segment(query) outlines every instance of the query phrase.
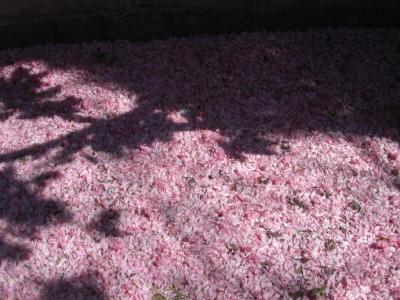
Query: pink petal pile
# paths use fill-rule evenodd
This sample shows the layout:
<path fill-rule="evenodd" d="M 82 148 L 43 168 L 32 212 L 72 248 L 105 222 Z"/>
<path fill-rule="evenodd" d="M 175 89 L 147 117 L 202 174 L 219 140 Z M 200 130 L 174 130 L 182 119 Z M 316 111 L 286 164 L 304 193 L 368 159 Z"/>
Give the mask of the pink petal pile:
<path fill-rule="evenodd" d="M 140 44 L 123 41 L 68 45 L 49 45 L 0 51 L 0 299 L 7 299 L 400 299 L 400 30 L 333 30 L 327 29 L 303 32 L 249 33 L 210 37 L 174 38 Z"/>

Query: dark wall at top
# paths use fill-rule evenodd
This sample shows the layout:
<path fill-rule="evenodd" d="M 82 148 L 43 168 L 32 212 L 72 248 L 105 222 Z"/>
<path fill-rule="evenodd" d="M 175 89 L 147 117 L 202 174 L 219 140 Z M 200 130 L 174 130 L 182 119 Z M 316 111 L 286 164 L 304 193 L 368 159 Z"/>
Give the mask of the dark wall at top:
<path fill-rule="evenodd" d="M 400 0 L 394 0 L 0 0 L 0 48 L 29 45 L 38 43 L 59 42 L 76 42 L 98 40 L 129 39 L 138 41 L 175 36 L 202 34 L 212 34 L 255 30 L 302 29 L 320 27 L 399 27 Z"/>

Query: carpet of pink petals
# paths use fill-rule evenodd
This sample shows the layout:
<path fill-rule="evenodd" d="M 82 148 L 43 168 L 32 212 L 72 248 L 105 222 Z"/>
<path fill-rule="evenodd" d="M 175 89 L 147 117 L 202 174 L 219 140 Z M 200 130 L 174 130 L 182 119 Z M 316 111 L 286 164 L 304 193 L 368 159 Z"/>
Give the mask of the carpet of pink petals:
<path fill-rule="evenodd" d="M 303 32 L 249 33 L 211 37 L 176 38 L 139 44 L 126 42 L 39 46 L 0 51 L 0 299 L 365 299 L 400 299 L 400 32 L 396 30 L 327 30 Z"/>

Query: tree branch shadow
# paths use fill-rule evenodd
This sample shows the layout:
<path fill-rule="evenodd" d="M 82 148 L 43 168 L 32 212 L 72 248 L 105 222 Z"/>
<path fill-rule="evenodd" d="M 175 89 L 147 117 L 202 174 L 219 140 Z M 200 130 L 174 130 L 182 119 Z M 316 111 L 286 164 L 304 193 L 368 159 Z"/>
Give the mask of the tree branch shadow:
<path fill-rule="evenodd" d="M 397 44 L 391 39 L 378 38 L 373 48 L 368 40 L 352 40 L 346 35 L 333 38 L 328 32 L 323 38 L 318 39 L 305 35 L 304 41 L 296 41 L 297 52 L 291 51 L 292 44 L 284 45 L 279 44 L 266 48 L 251 38 L 237 48 L 220 46 L 217 39 L 215 48 L 211 48 L 201 42 L 181 43 L 172 41 L 166 44 L 164 54 L 154 58 L 151 51 L 142 52 L 141 47 L 129 48 L 131 56 L 123 58 L 118 48 L 109 47 L 101 52 L 103 57 L 112 57 L 113 65 L 107 65 L 96 59 L 98 50 L 92 54 L 92 59 L 82 60 L 78 58 L 89 54 L 76 55 L 66 64 L 57 57 L 39 55 L 34 59 L 43 59 L 49 66 L 58 69 L 78 68 L 87 71 L 94 82 L 113 83 L 138 96 L 138 107 L 131 111 L 111 118 L 85 118 L 77 115 L 80 99 L 68 98 L 60 102 L 47 100 L 59 92 L 60 87 L 54 87 L 40 92 L 36 92 L 45 73 L 33 75 L 26 69 L 21 67 L 16 70 L 11 79 L 0 82 L 0 97 L 5 107 L 5 114 L 19 112 L 22 118 L 49 117 L 57 115 L 67 120 L 90 123 L 88 127 L 39 145 L 0 155 L 0 162 L 11 161 L 28 155 L 41 156 L 57 146 L 62 150 L 54 159 L 58 163 L 65 163 L 71 160 L 74 154 L 88 146 L 101 152 L 123 155 L 123 149 L 136 149 L 142 145 L 149 145 L 156 141 L 169 142 L 175 132 L 206 130 L 217 131 L 227 139 L 219 144 L 228 155 L 237 160 L 247 154 L 276 155 L 274 135 L 290 137 L 298 133 L 319 132 L 341 132 L 347 135 L 375 135 L 386 136 L 390 130 L 398 131 L 399 104 L 396 74 L 400 73 L 400 65 L 396 59 Z M 186 119 L 186 124 L 176 124 L 168 118 L 169 114 L 181 112 Z M 148 70 L 147 62 L 152 60 L 155 68 L 163 66 L 162 70 Z M 238 86 L 240 82 L 246 83 L 250 77 L 255 86 Z M 136 69 L 126 72 L 127 63 L 134 63 Z M 28 95 L 25 101 L 19 102 L 20 93 Z M 365 82 L 371 82 L 367 91 Z M 374 62 L 364 60 L 374 57 Z M 398 140 L 398 134 L 390 137 Z M 247 50 L 248 56 L 241 56 Z M 322 73 L 321 65 L 327 71 Z M 177 44 L 182 48 L 177 51 Z M 10 94 L 16 97 L 7 98 Z"/>
<path fill-rule="evenodd" d="M 52 172 L 42 175 L 30 181 L 22 181 L 17 178 L 13 167 L 9 166 L 0 172 L 0 185 L 2 192 L 0 195 L 0 218 L 6 221 L 8 225 L 8 231 L 13 234 L 25 236 L 33 236 L 36 230 L 42 227 L 67 222 L 72 218 L 71 214 L 63 204 L 53 199 L 46 199 L 39 196 L 38 191 L 33 186 L 38 185 L 43 187 L 46 181 L 58 175 L 58 173 Z"/>
<path fill-rule="evenodd" d="M 76 58 L 69 61 L 59 61 L 57 56 L 39 55 L 30 59 L 41 59 L 54 68 L 66 69 L 73 67 L 85 70 L 92 75 L 92 80 L 101 83 L 113 83 L 138 96 L 138 106 L 133 110 L 111 118 L 91 118 L 81 119 L 76 115 L 80 100 L 69 98 L 55 104 L 46 98 L 57 96 L 59 89 L 53 88 L 37 93 L 41 79 L 46 74 L 33 75 L 26 69 L 17 69 L 12 80 L 1 80 L 0 87 L 4 120 L 17 113 L 23 118 L 51 117 L 59 116 L 67 120 L 89 123 L 87 127 L 37 145 L 24 148 L 8 153 L 0 153 L 0 162 L 12 162 L 25 156 L 42 157 L 54 149 L 58 149 L 57 154 L 51 158 L 56 164 L 66 164 L 74 159 L 74 154 L 89 146 L 95 151 L 112 154 L 121 158 L 128 151 L 159 141 L 170 142 L 176 132 L 207 130 L 218 132 L 228 141 L 218 143 L 232 159 L 240 159 L 248 154 L 269 155 L 279 155 L 275 149 L 277 145 L 286 151 L 291 151 L 290 139 L 298 133 L 307 134 L 317 131 L 326 133 L 337 132 L 347 135 L 387 137 L 398 143 L 399 116 L 398 79 L 400 64 L 395 53 L 397 45 L 393 40 L 381 38 L 374 41 L 383 45 L 371 47 L 370 42 L 358 40 L 350 36 L 339 40 L 311 38 L 300 41 L 296 51 L 285 51 L 282 45 L 266 49 L 255 39 L 249 39 L 248 44 L 225 48 L 217 42 L 211 47 L 200 42 L 190 44 L 171 41 L 165 45 L 165 54 L 155 57 L 153 52 L 139 47 L 131 48 L 131 57 L 125 57 L 113 50 L 101 55 L 101 61 L 108 61 L 107 56 L 113 56 L 113 64 L 109 66 L 95 60 L 89 62 Z M 41 199 L 27 184 L 45 185 L 48 178 L 52 178 L 55 174 L 44 174 L 31 182 L 17 180 L 12 167 L 0 172 L 0 182 L 5 193 L 0 196 L 0 219 L 5 219 L 9 225 L 36 228 L 50 225 L 53 221 L 66 222 L 71 218 L 64 206 L 51 199 Z M 43 292 L 43 299 L 74 299 L 83 295 L 87 298 L 105 299 L 95 285 L 84 280 L 80 285 L 73 279 L 51 281 Z M 119 237 L 120 233 L 117 227 L 119 213 L 111 210 L 100 213 L 89 226 L 105 237 Z M 313 297 L 322 291 L 317 288 L 294 284 L 287 287 L 280 287 L 293 297 Z M 179 113 L 185 118 L 186 123 L 175 123 L 169 119 L 169 113 Z M 153 66 L 165 66 L 165 69 L 149 70 L 147 62 L 153 60 Z M 249 78 L 253 78 L 254 86 L 240 86 Z M 22 102 L 17 101 L 21 91 L 29 97 Z M 136 68 L 127 70 L 122 67 L 131 62 Z M 319 67 L 312 64 L 312 60 L 322 60 Z M 289 139 L 284 145 L 280 144 L 283 136 Z M 303 55 L 310 50 L 312 56 Z M 365 61 L 374 56 L 375 61 Z M 365 81 L 371 85 L 366 89 Z M 79 54 L 81 50 L 73 49 Z"/>
<path fill-rule="evenodd" d="M 7 242 L 0 238 L 0 264 L 4 261 L 15 261 L 17 262 L 28 259 L 31 252 L 29 249 L 24 246 L 17 244 L 12 244 L 8 242 Z"/>
<path fill-rule="evenodd" d="M 109 298 L 106 295 L 99 287 L 97 283 L 93 274 L 87 273 L 79 276 L 66 279 L 61 279 L 50 281 L 45 283 L 45 286 L 41 293 L 40 300 L 52 300 L 56 299 L 65 300 L 88 299 L 97 300 L 105 300 Z"/>
<path fill-rule="evenodd" d="M 125 234 L 118 229 L 118 225 L 120 217 L 120 213 L 112 208 L 107 210 L 103 211 L 97 216 L 94 219 L 88 226 L 88 231 L 95 231 L 102 236 L 106 237 L 121 237 Z"/>
<path fill-rule="evenodd" d="M 20 119 L 34 119 L 40 117 L 48 117 L 59 116 L 67 120 L 72 120 L 75 113 L 79 111 L 79 107 L 82 100 L 74 97 L 68 97 L 60 101 L 54 99 L 61 90 L 61 86 L 56 86 L 44 89 L 43 78 L 47 76 L 48 72 L 43 72 L 36 74 L 32 74 L 28 68 L 24 67 L 18 67 L 12 74 L 9 79 L 4 78 L 0 78 L 0 121 L 4 121 L 11 116 L 18 113 Z"/>

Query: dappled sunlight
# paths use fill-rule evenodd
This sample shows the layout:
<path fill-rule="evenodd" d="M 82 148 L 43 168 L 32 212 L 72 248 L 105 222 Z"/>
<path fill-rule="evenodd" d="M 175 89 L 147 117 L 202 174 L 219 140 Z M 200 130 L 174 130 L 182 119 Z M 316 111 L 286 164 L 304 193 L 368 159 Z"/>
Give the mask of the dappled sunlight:
<path fill-rule="evenodd" d="M 124 42 L 35 47 L 7 52 L 8 64 L 0 69 L 0 183 L 3 193 L 0 197 L 0 267 L 8 270 L 8 275 L 0 279 L 0 291 L 7 295 L 14 293 L 21 298 L 31 295 L 40 299 L 69 299 L 84 297 L 98 299 L 168 297 L 239 299 L 345 297 L 397 297 L 399 292 L 399 214 L 400 206 L 399 91 L 400 57 L 397 30 L 322 30 L 299 33 L 262 33 L 183 39 L 137 44 Z M 14 285 L 7 284 L 8 276 L 15 278 Z"/>

